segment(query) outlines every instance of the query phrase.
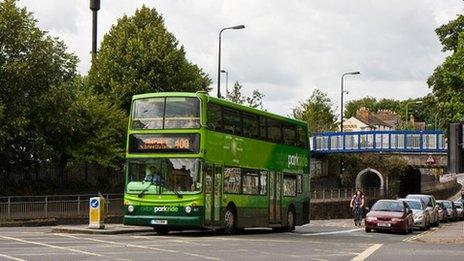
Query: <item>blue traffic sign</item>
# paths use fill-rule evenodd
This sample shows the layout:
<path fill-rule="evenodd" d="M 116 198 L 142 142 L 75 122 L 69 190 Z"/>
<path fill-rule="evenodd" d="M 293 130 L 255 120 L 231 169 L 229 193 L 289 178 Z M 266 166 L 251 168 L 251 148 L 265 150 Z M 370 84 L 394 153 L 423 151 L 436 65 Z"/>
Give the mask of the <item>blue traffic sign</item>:
<path fill-rule="evenodd" d="M 96 199 L 92 199 L 90 202 L 90 206 L 93 208 L 97 208 L 99 205 L 99 201 Z"/>

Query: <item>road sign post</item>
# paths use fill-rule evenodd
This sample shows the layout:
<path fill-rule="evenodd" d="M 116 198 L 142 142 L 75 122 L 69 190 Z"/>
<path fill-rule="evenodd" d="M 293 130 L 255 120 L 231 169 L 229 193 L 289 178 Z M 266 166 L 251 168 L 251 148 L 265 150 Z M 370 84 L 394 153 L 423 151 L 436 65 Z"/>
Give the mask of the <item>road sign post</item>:
<path fill-rule="evenodd" d="M 104 222 L 105 212 L 105 201 L 104 197 L 91 197 L 89 201 L 89 228 L 103 229 L 105 226 Z"/>

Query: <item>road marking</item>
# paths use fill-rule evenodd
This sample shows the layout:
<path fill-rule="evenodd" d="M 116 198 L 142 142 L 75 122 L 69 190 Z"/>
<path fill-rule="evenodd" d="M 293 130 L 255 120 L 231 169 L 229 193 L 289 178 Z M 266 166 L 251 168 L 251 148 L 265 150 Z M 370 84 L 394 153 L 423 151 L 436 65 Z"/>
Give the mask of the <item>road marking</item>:
<path fill-rule="evenodd" d="M 361 261 L 366 259 L 367 258 L 382 246 L 382 244 L 375 244 L 368 248 L 357 256 L 350 260 L 353 261 Z"/>
<path fill-rule="evenodd" d="M 333 231 L 327 232 L 323 232 L 308 234 L 301 234 L 299 235 L 306 236 L 310 236 L 327 235 L 338 234 L 349 233 L 357 231 L 363 230 L 363 228 L 358 228 L 354 229 L 346 230 Z"/>
<path fill-rule="evenodd" d="M 426 235 L 434 232 L 440 229 L 441 228 L 443 228 L 443 226 L 439 226 L 441 227 L 430 228 L 430 230 L 422 232 L 420 234 L 409 237 L 404 239 L 403 241 L 406 242 L 413 242 L 422 237 Z"/>
<path fill-rule="evenodd" d="M 80 237 L 70 235 L 60 234 L 53 234 L 59 236 L 72 238 L 76 239 L 87 240 L 97 242 L 110 244 L 122 246 L 126 247 L 130 247 L 146 249 L 155 250 L 162 252 L 174 253 L 178 254 L 182 254 L 190 256 L 197 257 L 210 260 L 222 260 L 219 258 L 191 253 L 178 251 L 148 246 L 141 245 L 137 245 L 112 241 L 96 239 L 92 238 Z"/>
<path fill-rule="evenodd" d="M 12 237 L 4 236 L 0 236 L 0 238 L 17 241 L 20 242 L 30 244 L 38 245 L 51 248 L 57 249 L 70 251 L 72 252 L 84 254 L 93 256 L 104 257 L 103 255 L 98 254 L 90 252 L 80 250 L 71 248 L 58 246 L 44 243 L 26 240 L 21 239 Z"/>
<path fill-rule="evenodd" d="M 16 258 L 8 255 L 2 254 L 0 254 L 0 258 L 1 257 L 11 260 L 20 261 L 27 261 L 27 260 L 19 258 Z"/>

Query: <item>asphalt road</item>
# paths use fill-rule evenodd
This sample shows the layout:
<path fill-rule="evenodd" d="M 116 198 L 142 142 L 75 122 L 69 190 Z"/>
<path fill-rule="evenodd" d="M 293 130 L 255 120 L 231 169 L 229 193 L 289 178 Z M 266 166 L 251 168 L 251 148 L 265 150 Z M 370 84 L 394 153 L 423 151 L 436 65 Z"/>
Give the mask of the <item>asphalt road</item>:
<path fill-rule="evenodd" d="M 22 228 L 0 228 L 0 260 L 96 260 L 100 261 L 107 260 L 242 260 L 350 260 L 354 258 L 372 260 L 464 260 L 464 244 L 435 243 L 427 243 L 415 241 L 415 239 L 439 231 L 444 232 L 455 231 L 461 229 L 460 234 L 464 236 L 464 222 L 443 225 L 436 231 L 424 233 L 416 231 L 412 234 L 404 235 L 385 233 L 365 233 L 363 229 L 354 227 L 349 220 L 337 220 L 333 221 L 314 221 L 310 224 L 300 227 L 293 233 L 274 233 L 266 229 L 258 229 L 246 230 L 243 234 L 229 236 L 219 235 L 209 232 L 191 232 L 173 233 L 166 236 L 160 236 L 155 233 L 143 233 L 116 235 L 93 235 L 61 234 L 51 233 L 51 227 Z"/>

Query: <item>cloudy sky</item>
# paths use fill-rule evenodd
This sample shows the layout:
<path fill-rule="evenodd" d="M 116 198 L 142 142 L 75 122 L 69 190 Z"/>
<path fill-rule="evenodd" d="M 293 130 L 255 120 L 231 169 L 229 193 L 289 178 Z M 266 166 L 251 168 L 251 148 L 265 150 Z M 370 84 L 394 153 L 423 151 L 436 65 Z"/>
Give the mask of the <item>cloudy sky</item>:
<path fill-rule="evenodd" d="M 217 32 L 223 27 L 239 24 L 247 25 L 245 30 L 223 32 L 222 59 L 222 68 L 229 71 L 229 86 L 234 80 L 243 83 L 246 94 L 257 88 L 265 94 L 264 107 L 270 111 L 286 115 L 300 101 L 304 100 L 317 88 L 327 92 L 338 108 L 340 99 L 340 77 L 343 72 L 360 70 L 362 75 L 346 78 L 345 86 L 349 93 L 346 100 L 369 96 L 400 99 L 422 96 L 430 92 L 425 82 L 436 66 L 442 62 L 446 54 L 443 53 L 434 29 L 463 12 L 464 2 L 460 0 L 332 0 L 299 0 L 222 0 L 102 0 L 102 6 L 99 12 L 99 42 L 117 19 L 125 14 L 131 15 L 143 4 L 155 8 L 164 16 L 167 27 L 186 49 L 188 58 L 207 72 L 215 83 L 217 67 Z M 26 6 L 39 21 L 40 27 L 63 40 L 72 52 L 80 57 L 79 72 L 86 75 L 89 68 L 91 44 L 91 13 L 89 9 L 89 0 L 20 0 L 20 5 Z M 225 88 L 225 79 L 221 84 Z"/>

